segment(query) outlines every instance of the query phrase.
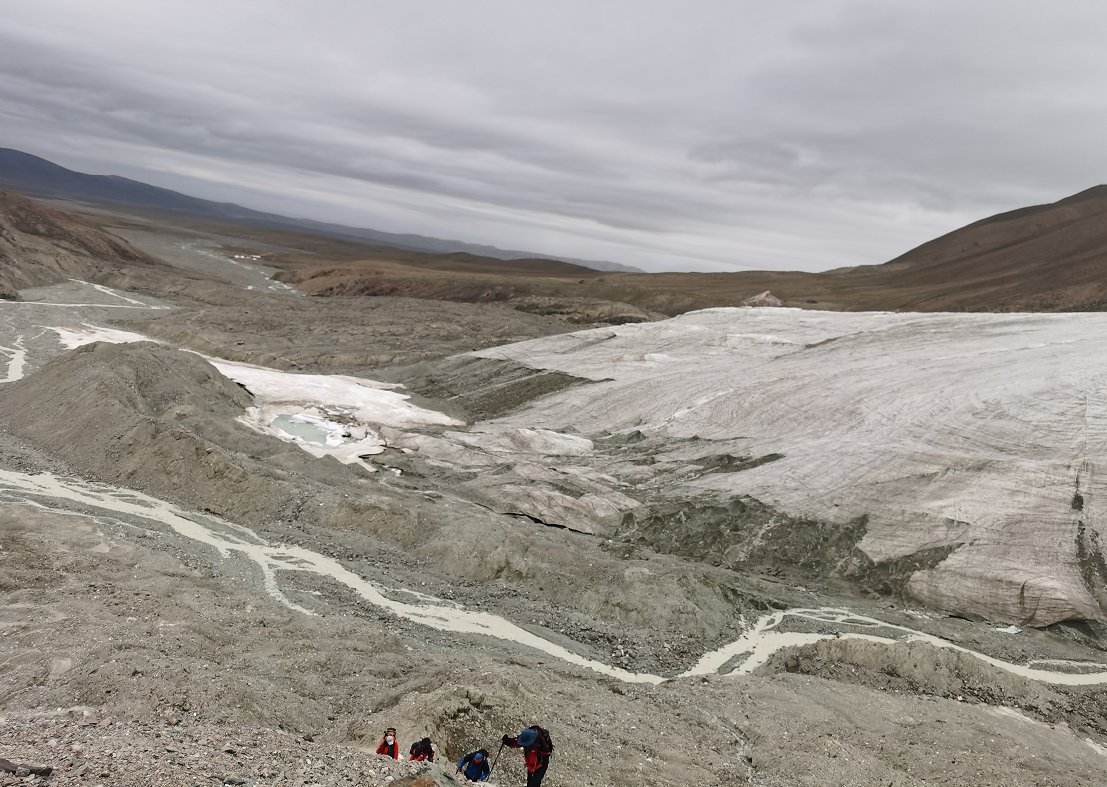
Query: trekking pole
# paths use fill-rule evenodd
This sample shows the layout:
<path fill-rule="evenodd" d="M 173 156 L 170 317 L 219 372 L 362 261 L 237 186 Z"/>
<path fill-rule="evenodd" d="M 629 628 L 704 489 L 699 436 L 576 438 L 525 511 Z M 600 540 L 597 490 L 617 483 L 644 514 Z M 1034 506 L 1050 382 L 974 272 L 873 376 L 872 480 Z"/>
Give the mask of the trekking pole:
<path fill-rule="evenodd" d="M 489 779 L 494 769 L 500 755 L 505 745 L 506 744 L 502 743 L 498 751 L 491 764 L 489 771 Z"/>

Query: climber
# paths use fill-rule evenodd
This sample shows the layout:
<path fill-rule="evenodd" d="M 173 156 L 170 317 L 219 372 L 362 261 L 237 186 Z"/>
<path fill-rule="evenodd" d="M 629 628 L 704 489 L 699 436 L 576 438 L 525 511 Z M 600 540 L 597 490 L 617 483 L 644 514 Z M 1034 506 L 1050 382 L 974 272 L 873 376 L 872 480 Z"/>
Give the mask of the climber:
<path fill-rule="evenodd" d="M 489 779 L 491 769 L 488 762 L 488 752 L 483 748 L 467 754 L 457 762 L 457 772 L 462 774 L 465 779 L 472 782 L 483 782 Z"/>
<path fill-rule="evenodd" d="M 386 730 L 376 750 L 376 754 L 390 757 L 395 760 L 399 760 L 399 746 L 397 738 L 396 729 L 389 726 Z"/>
<path fill-rule="evenodd" d="M 419 762 L 424 761 L 433 762 L 435 754 L 430 737 L 426 737 L 412 744 L 409 753 L 409 760 Z"/>
<path fill-rule="evenodd" d="M 512 748 L 523 748 L 524 756 L 527 773 L 527 787 L 539 787 L 546 773 L 554 747 L 548 731 L 537 725 L 533 725 L 521 731 L 516 737 L 504 735 L 502 739 L 502 744 Z"/>

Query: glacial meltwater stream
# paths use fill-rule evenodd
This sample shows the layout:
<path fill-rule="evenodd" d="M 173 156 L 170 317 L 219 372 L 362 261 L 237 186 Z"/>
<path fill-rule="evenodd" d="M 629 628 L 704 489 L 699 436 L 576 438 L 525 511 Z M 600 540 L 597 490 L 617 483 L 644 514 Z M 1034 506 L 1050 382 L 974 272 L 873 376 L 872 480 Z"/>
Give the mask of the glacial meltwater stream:
<path fill-rule="evenodd" d="M 125 515 L 173 531 L 179 536 L 212 547 L 223 560 L 237 556 L 257 564 L 266 592 L 285 606 L 304 614 L 316 614 L 292 601 L 281 589 L 280 571 L 305 571 L 332 579 L 353 591 L 365 602 L 415 623 L 451 633 L 483 635 L 522 645 L 561 660 L 627 682 L 659 684 L 669 679 L 655 674 L 630 672 L 580 655 L 496 615 L 466 609 L 447 601 L 416 593 L 419 603 L 407 603 L 388 597 L 392 593 L 414 594 L 404 589 L 388 590 L 351 572 L 335 559 L 301 547 L 268 544 L 249 529 L 209 515 L 190 512 L 136 491 L 43 473 L 34 475 L 0 469 L 0 502 L 32 506 L 71 516 Z M 703 655 L 692 668 L 676 677 L 747 674 L 763 664 L 778 650 L 836 636 L 887 643 L 895 641 L 918 641 L 968 654 L 999 669 L 1042 682 L 1077 686 L 1107 684 L 1107 665 L 1093 662 L 1065 662 L 1066 671 L 1019 665 L 978 653 L 937 637 L 839 609 L 810 609 L 796 608 L 761 616 L 738 640 Z M 870 633 L 782 632 L 777 628 L 788 617 L 813 621 L 832 629 L 847 626 L 880 632 L 897 631 L 899 637 Z M 721 674 L 723 667 L 737 662 L 737 666 Z"/>

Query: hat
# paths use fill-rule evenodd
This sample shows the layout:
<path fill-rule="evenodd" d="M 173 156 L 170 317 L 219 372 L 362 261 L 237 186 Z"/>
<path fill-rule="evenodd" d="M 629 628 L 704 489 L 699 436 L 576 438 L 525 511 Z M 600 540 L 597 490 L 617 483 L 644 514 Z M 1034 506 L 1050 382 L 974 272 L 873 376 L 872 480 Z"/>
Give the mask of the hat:
<path fill-rule="evenodd" d="M 537 739 L 537 731 L 532 728 L 528 728 L 519 733 L 516 739 L 517 744 L 521 746 L 526 747 L 533 745 Z"/>
<path fill-rule="evenodd" d="M 484 758 L 484 754 L 479 751 L 474 754 L 472 758 L 474 762 L 481 762 Z"/>

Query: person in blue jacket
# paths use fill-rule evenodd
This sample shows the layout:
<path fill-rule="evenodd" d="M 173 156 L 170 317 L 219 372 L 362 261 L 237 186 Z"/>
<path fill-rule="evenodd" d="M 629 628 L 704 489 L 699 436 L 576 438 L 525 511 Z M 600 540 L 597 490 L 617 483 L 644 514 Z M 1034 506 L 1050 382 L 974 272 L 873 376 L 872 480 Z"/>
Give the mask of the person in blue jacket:
<path fill-rule="evenodd" d="M 464 756 L 457 764 L 457 771 L 463 775 L 466 780 L 473 782 L 483 782 L 489 779 L 491 769 L 488 760 L 488 752 L 484 749 L 480 749 Z"/>

